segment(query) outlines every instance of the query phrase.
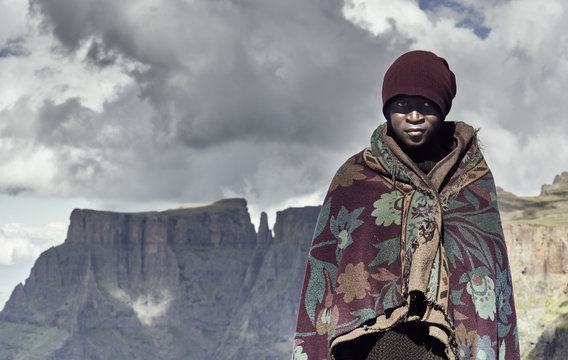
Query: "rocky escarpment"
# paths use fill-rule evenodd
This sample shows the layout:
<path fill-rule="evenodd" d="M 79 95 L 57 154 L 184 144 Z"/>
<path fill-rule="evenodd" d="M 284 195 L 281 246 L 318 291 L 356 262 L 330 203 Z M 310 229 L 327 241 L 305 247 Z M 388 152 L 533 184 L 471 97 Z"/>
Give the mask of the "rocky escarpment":
<path fill-rule="evenodd" d="M 232 359 L 254 358 L 261 359 L 285 358 L 289 356 L 295 316 L 309 243 L 318 212 L 318 207 L 286 210 L 278 213 L 273 236 L 263 215 L 258 234 L 251 223 L 245 201 L 237 199 L 220 201 L 209 206 L 168 211 L 131 214 L 76 210 L 71 214 L 71 221 L 66 242 L 43 253 L 36 262 L 26 283 L 17 286 L 0 316 L 0 359 L 43 359 L 58 360 L 81 359 Z"/>
<path fill-rule="evenodd" d="M 568 195 L 568 171 L 565 171 L 560 174 L 555 176 L 552 184 L 546 184 L 541 187 L 541 191 L 540 196 L 548 195 L 557 195 L 559 194 L 564 195 Z"/>
<path fill-rule="evenodd" d="M 518 322 L 519 336 L 523 359 L 565 359 L 565 351 L 564 344 L 568 338 L 568 334 L 565 330 L 567 322 L 568 304 L 568 297 L 566 293 L 568 286 L 568 226 L 546 226 L 530 224 L 504 224 L 504 232 L 508 247 L 509 258 L 514 286 Z"/>
<path fill-rule="evenodd" d="M 515 283 L 520 283 L 526 280 L 533 282 L 542 282 L 554 289 L 564 289 L 568 284 L 568 226 L 542 226 L 527 224 L 505 224 L 503 228 L 509 251 L 509 260 L 511 268 L 515 270 L 512 275 Z"/>
<path fill-rule="evenodd" d="M 0 315 L 0 359 L 74 360 L 79 359 L 288 359 L 307 254 L 320 207 L 293 208 L 278 212 L 273 231 L 269 229 L 266 215 L 262 214 L 258 232 L 252 225 L 244 200 L 232 199 L 202 207 L 132 214 L 79 210 L 73 211 L 66 242 L 43 253 L 36 262 L 26 283 L 18 285 Z M 519 197 L 501 190 L 499 196 L 513 279 L 519 324 L 520 341 L 525 359 L 563 359 L 568 338 L 568 275 L 568 227 L 566 219 L 567 197 L 557 194 L 535 197 Z"/>
<path fill-rule="evenodd" d="M 498 195 L 502 218 L 505 222 L 504 231 L 508 246 L 514 286 L 517 311 L 519 335 L 523 359 L 565 359 L 568 340 L 568 270 L 568 171 L 554 177 L 553 185 L 543 185 L 540 196 L 528 197 L 519 197 L 500 189 Z"/>

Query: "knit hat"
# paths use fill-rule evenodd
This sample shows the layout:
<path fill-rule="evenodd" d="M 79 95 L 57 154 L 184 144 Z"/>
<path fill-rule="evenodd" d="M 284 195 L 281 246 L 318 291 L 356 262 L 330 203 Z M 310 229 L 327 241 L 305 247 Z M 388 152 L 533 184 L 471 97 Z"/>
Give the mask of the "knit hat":
<path fill-rule="evenodd" d="M 389 100 L 398 95 L 420 95 L 432 101 L 438 106 L 442 113 L 442 119 L 449 113 L 452 104 L 452 100 L 455 96 L 456 92 L 456 85 L 455 76 L 449 68 L 447 61 L 431 52 L 418 50 L 405 53 L 395 60 L 385 74 L 382 89 L 383 112 L 388 121 L 390 118 L 387 107 Z"/>

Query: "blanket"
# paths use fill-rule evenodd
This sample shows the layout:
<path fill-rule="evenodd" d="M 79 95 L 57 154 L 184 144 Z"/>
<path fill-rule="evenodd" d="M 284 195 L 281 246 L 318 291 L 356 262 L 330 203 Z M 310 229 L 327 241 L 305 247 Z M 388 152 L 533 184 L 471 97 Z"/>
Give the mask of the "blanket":
<path fill-rule="evenodd" d="M 512 285 L 493 178 L 479 148 L 475 130 L 465 123 L 444 122 L 444 130 L 453 136 L 453 150 L 427 174 L 423 173 L 401 149 L 389 133 L 387 124 L 380 125 L 371 137 L 371 146 L 348 159 L 335 174 L 321 208 L 308 258 L 298 315 L 293 354 L 293 360 L 313 360 L 332 359 L 334 346 L 366 334 L 384 332 L 401 323 L 419 322 L 428 328 L 429 335 L 444 343 L 448 359 L 516 359 L 520 358 Z"/>

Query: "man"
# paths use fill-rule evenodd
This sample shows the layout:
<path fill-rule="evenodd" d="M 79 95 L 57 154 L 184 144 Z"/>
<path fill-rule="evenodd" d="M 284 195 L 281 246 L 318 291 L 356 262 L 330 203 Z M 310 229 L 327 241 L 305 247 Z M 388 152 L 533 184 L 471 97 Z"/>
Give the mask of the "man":
<path fill-rule="evenodd" d="M 371 138 L 371 146 L 347 160 L 334 176 L 320 214 L 308 260 L 298 317 L 293 360 L 347 359 L 519 359 L 519 348 L 511 280 L 493 179 L 479 148 L 475 130 L 465 123 L 445 121 L 456 92 L 455 76 L 444 59 L 428 51 L 413 51 L 400 56 L 385 73 L 382 92 L 383 112 L 387 121 L 376 129 Z"/>

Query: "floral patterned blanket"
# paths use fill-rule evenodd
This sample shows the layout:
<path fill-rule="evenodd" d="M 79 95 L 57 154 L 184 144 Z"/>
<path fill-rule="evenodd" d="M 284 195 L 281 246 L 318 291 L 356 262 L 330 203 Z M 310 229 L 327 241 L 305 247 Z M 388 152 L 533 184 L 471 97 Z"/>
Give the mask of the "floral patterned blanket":
<path fill-rule="evenodd" d="M 519 359 L 519 348 L 513 295 L 505 242 L 503 236 L 493 178 L 478 147 L 475 131 L 468 124 L 446 122 L 443 127 L 454 136 L 454 149 L 426 175 L 408 158 L 388 133 L 386 124 L 381 125 L 373 134 L 370 147 L 348 159 L 338 170 L 332 181 L 320 213 L 308 259 L 299 310 L 293 356 L 293 360 L 314 360 L 331 359 L 334 346 L 362 335 L 387 330 L 402 322 L 420 322 L 429 328 L 429 334 L 445 343 L 447 358 L 466 359 Z M 424 299 L 425 309 L 414 311 L 415 298 Z"/>

